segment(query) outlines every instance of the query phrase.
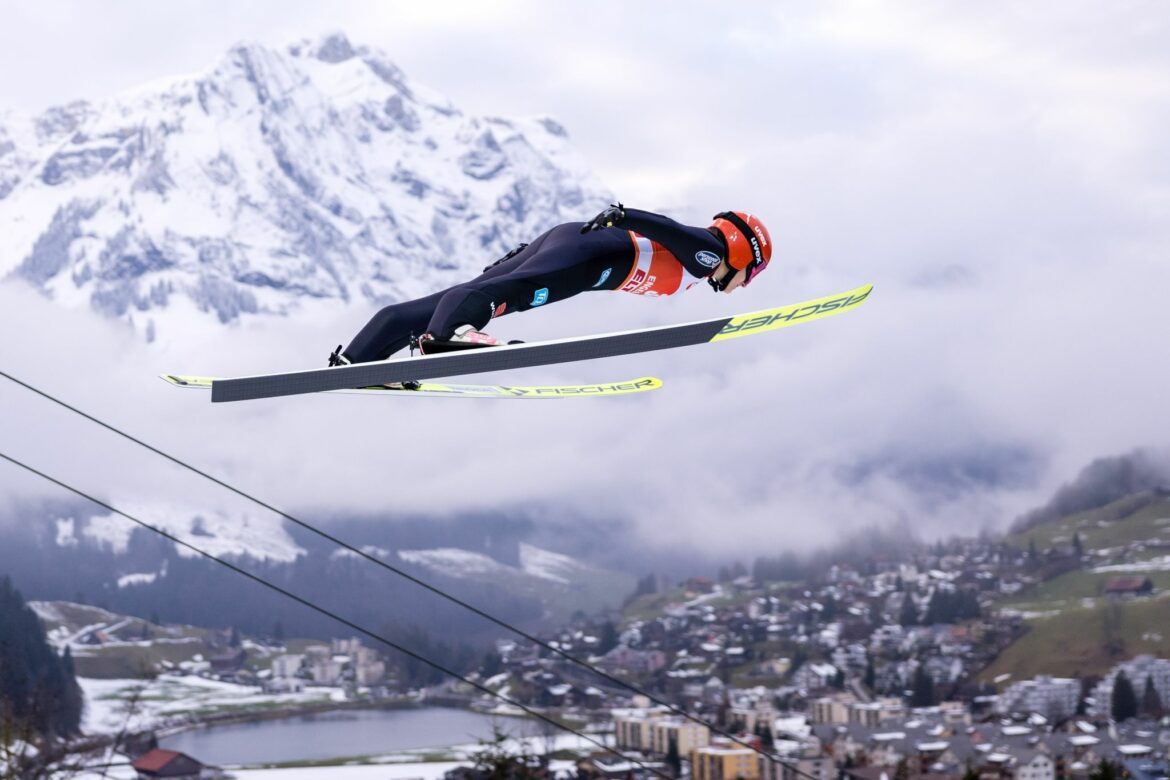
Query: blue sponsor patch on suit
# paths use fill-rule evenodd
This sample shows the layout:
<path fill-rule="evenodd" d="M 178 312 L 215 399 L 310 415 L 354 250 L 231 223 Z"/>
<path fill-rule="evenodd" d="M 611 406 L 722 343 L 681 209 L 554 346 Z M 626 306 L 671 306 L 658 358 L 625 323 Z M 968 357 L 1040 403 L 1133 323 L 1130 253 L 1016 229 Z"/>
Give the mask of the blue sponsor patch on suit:
<path fill-rule="evenodd" d="M 606 268 L 603 272 L 598 280 L 592 287 L 596 288 L 603 284 L 610 276 L 613 268 Z"/>
<path fill-rule="evenodd" d="M 535 291 L 533 299 L 529 305 L 534 307 L 545 304 L 548 300 L 549 296 L 549 292 L 548 288 L 541 288 Z"/>
<path fill-rule="evenodd" d="M 701 250 L 695 254 L 695 260 L 702 265 L 709 268 L 715 268 L 721 261 L 718 255 L 708 250 Z"/>

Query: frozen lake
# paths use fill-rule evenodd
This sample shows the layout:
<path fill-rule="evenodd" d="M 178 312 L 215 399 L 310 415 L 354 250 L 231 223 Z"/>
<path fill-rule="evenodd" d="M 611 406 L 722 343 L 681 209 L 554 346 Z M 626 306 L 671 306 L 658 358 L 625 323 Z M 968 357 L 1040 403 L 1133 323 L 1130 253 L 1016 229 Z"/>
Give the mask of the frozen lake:
<path fill-rule="evenodd" d="M 161 740 L 161 747 L 186 753 L 203 762 L 217 765 L 270 763 L 382 754 L 405 750 L 475 744 L 478 740 L 491 738 L 494 723 L 510 736 L 532 736 L 540 733 L 539 724 L 525 719 L 490 716 L 459 709 L 429 707 L 420 709 L 392 709 L 348 710 L 242 724 L 218 726 L 187 731 Z"/>

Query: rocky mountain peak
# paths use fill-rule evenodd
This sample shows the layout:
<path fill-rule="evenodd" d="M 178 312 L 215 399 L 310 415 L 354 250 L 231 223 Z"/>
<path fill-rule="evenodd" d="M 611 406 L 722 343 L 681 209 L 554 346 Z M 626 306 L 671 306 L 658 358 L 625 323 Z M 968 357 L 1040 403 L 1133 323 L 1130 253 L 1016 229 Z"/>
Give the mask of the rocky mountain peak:
<path fill-rule="evenodd" d="M 174 315 L 190 320 L 192 307 L 209 322 L 233 323 L 244 317 L 301 312 L 314 301 L 357 302 L 368 307 L 419 295 L 463 279 L 515 245 L 560 222 L 584 218 L 612 199 L 569 145 L 564 129 L 551 118 L 470 117 L 437 92 L 411 82 L 387 55 L 335 33 L 279 49 L 247 43 L 234 46 L 206 73 L 158 82 L 100 102 L 76 102 L 30 117 L 8 114 L 0 118 L 0 277 L 19 277 L 59 301 L 132 321 L 151 336 Z"/>

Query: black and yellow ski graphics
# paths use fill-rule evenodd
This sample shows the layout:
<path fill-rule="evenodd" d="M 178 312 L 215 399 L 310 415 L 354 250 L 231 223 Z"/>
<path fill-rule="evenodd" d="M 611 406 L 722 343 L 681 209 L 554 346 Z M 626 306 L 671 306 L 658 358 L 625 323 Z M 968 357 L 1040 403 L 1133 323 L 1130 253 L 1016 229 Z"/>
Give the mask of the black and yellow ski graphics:
<path fill-rule="evenodd" d="M 555 340 L 528 343 L 287 373 L 212 380 L 212 402 L 224 402 L 375 386 L 388 383 L 439 378 L 588 360 L 709 343 L 761 333 L 812 321 L 854 309 L 868 299 L 873 285 L 866 285 L 847 292 L 774 308 L 698 322 Z"/>
<path fill-rule="evenodd" d="M 454 384 L 421 383 L 416 389 L 381 385 L 359 388 L 333 390 L 328 392 L 389 397 L 421 397 L 529 399 L 576 398 L 607 397 L 640 393 L 662 388 L 662 380 L 652 377 L 643 377 L 637 379 L 588 385 L 510 386 L 502 385 Z M 161 375 L 162 379 L 175 386 L 193 389 L 211 390 L 215 378 L 177 375 Z"/>

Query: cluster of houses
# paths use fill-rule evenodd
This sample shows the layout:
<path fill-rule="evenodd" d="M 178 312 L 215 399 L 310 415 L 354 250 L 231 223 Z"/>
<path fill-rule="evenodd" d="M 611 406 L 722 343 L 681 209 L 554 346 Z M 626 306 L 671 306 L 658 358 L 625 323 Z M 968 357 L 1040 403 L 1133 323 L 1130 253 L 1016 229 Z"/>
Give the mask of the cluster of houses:
<path fill-rule="evenodd" d="M 1093 560 L 1070 547 L 1039 555 L 974 541 L 965 547 L 920 558 L 917 565 L 897 562 L 860 569 L 834 565 L 818 576 L 818 584 L 761 585 L 747 575 L 718 582 L 698 576 L 683 583 L 683 596 L 654 615 L 625 623 L 607 648 L 598 623 L 581 622 L 546 638 L 556 648 L 585 659 L 711 725 L 712 729 L 630 696 L 628 692 L 534 646 L 510 641 L 497 646 L 504 663 L 491 681 L 519 702 L 594 718 L 612 716 L 616 746 L 654 765 L 701 780 L 827 778 L 850 774 L 858 780 L 895 780 L 932 776 L 1052 780 L 1089 775 L 1107 760 L 1138 780 L 1165 777 L 1170 722 L 1151 717 L 1114 724 L 1110 717 L 1114 682 L 1123 671 L 1140 698 L 1149 686 L 1170 713 L 1170 661 L 1143 656 L 1124 662 L 1096 683 L 1048 676 L 1013 683 L 999 690 L 975 677 L 1024 631 L 1020 614 L 995 608 L 996 602 L 1050 576 L 1052 567 L 1076 568 Z M 1155 589 L 1147 576 L 1105 578 L 1100 596 L 1120 600 L 1151 597 Z M 644 775 L 630 763 L 597 756 L 578 767 L 580 777 Z"/>
<path fill-rule="evenodd" d="M 302 653 L 280 655 L 273 659 L 270 677 L 264 681 L 265 692 L 276 693 L 299 692 L 307 685 L 336 686 L 347 683 L 362 687 L 378 686 L 386 679 L 386 665 L 374 649 L 363 646 L 358 638 L 345 639 L 333 639 L 330 645 L 314 644 L 307 646 Z"/>
<path fill-rule="evenodd" d="M 597 625 L 571 627 L 549 639 L 556 648 L 587 659 L 607 672 L 647 683 L 680 705 L 713 707 L 721 704 L 727 685 L 776 687 L 797 698 L 828 687 L 848 688 L 864 682 L 871 691 L 901 695 L 921 672 L 930 677 L 939 697 L 965 682 L 974 670 L 981 669 L 1023 630 L 1020 617 L 993 615 L 982 607 L 997 593 L 997 580 L 972 571 L 964 562 L 942 560 L 940 568 L 921 570 L 905 564 L 869 576 L 834 566 L 827 583 L 814 591 L 801 587 L 764 589 L 747 576 L 722 584 L 698 577 L 685 582 L 688 599 L 666 606 L 658 616 L 627 623 L 612 648 L 599 647 Z M 574 665 L 541 652 L 535 646 L 509 641 L 498 646 L 505 671 L 510 672 L 514 697 L 536 706 L 585 706 L 587 687 L 608 693 L 601 703 L 620 707 L 622 692 L 584 677 Z M 974 620 L 922 623 L 929 617 L 945 618 L 938 603 L 956 604 L 961 600 L 977 616 Z"/>
<path fill-rule="evenodd" d="M 905 778 L 983 778 L 987 780 L 1052 780 L 1090 777 L 1105 761 L 1136 780 L 1164 780 L 1168 775 L 1167 752 L 1170 748 L 1170 718 L 1112 722 L 1107 716 L 1067 715 L 1054 722 L 1041 713 L 1080 697 L 1080 681 L 1045 677 L 1013 685 L 1000 696 L 987 697 L 989 708 L 980 716 L 969 702 L 947 702 L 932 707 L 909 708 L 901 698 L 888 697 L 864 702 L 850 692 L 836 692 L 811 699 L 801 712 L 781 712 L 757 691 L 734 691 L 729 713 L 734 739 L 715 734 L 707 727 L 662 707 L 614 710 L 615 746 L 634 759 L 656 762 L 670 770 L 672 755 L 681 760 L 681 773 L 697 780 L 827 780 L 846 776 L 861 780 Z M 1170 670 L 1170 660 L 1141 657 L 1115 668 L 1105 680 L 1115 678 L 1123 666 L 1135 670 Z"/>

